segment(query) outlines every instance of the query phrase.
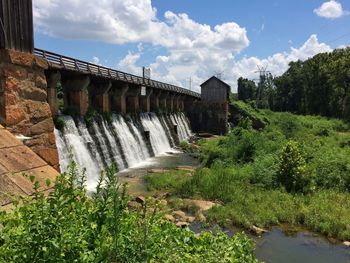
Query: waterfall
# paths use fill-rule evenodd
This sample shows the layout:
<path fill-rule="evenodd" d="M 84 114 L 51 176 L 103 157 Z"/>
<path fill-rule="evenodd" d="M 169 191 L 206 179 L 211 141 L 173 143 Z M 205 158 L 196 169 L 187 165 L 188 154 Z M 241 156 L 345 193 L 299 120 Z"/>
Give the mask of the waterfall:
<path fill-rule="evenodd" d="M 129 167 L 132 167 L 136 165 L 150 157 L 150 155 L 148 152 L 146 144 L 144 141 L 140 132 L 132 122 L 131 124 L 132 132 L 129 127 L 123 118 L 120 116 L 113 115 L 112 120 L 112 124 L 114 128 L 115 132 L 118 136 L 127 162 Z"/>
<path fill-rule="evenodd" d="M 151 144 L 154 152 L 157 155 L 164 153 L 171 150 L 171 148 L 169 140 L 166 134 L 165 130 L 156 114 L 152 113 L 142 113 L 141 116 L 141 121 L 143 126 L 146 131 L 149 131 Z"/>
<path fill-rule="evenodd" d="M 191 136 L 192 136 L 191 131 L 189 127 L 189 125 L 185 116 L 183 113 L 177 113 L 175 114 L 171 114 L 170 117 L 172 121 L 176 126 L 177 124 L 177 129 L 178 135 L 180 142 L 186 140 Z"/>
<path fill-rule="evenodd" d="M 73 159 L 78 163 L 79 167 L 86 168 L 87 186 L 89 190 L 94 190 L 100 173 L 113 163 L 116 163 L 119 170 L 137 166 L 146 161 L 152 157 L 171 151 L 173 146 L 178 142 L 170 122 L 172 122 L 178 126 L 179 139 L 184 140 L 192 134 L 184 114 L 175 114 L 159 117 L 153 113 L 143 113 L 138 117 L 124 119 L 122 116 L 113 114 L 109 122 L 101 116 L 95 119 L 88 125 L 81 119 L 74 120 L 71 116 L 60 115 L 66 124 L 62 131 L 55 129 L 56 142 L 59 155 L 61 171 L 66 172 L 70 161 L 70 149 L 72 149 Z M 146 137 L 145 132 L 149 132 L 149 138 Z"/>
<path fill-rule="evenodd" d="M 88 148 L 88 144 L 85 140 L 86 138 L 80 134 L 78 130 L 72 117 L 68 116 L 63 116 L 65 123 L 65 127 L 62 133 L 61 131 L 55 130 L 56 142 L 60 159 L 60 164 L 62 172 L 67 171 L 69 161 L 70 149 L 72 149 L 73 157 L 79 166 L 86 168 L 87 184 L 87 188 L 90 190 L 94 189 L 101 170 L 97 158 L 92 156 Z"/>

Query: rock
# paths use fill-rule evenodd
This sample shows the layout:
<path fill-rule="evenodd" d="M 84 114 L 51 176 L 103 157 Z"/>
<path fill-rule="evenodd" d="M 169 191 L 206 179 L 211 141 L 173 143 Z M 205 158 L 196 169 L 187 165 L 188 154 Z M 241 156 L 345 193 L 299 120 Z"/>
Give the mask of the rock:
<path fill-rule="evenodd" d="M 13 50 L 10 50 L 9 53 L 10 62 L 17 65 L 31 67 L 33 63 L 34 57 L 35 56 L 29 53 L 25 53 Z"/>
<path fill-rule="evenodd" d="M 344 241 L 343 244 L 344 245 L 348 247 L 350 247 L 350 241 Z"/>
<path fill-rule="evenodd" d="M 136 210 L 140 208 L 141 207 L 139 203 L 135 201 L 130 201 L 128 204 L 128 208 L 131 210 Z"/>
<path fill-rule="evenodd" d="M 34 125 L 30 128 L 30 131 L 32 136 L 41 134 L 51 132 L 53 132 L 54 128 L 54 126 L 52 118 L 48 118 Z"/>
<path fill-rule="evenodd" d="M 186 219 L 186 215 L 183 211 L 179 210 L 177 211 L 175 211 L 171 214 L 179 221 L 186 221 L 187 217 Z"/>
<path fill-rule="evenodd" d="M 36 151 L 34 150 L 39 156 L 49 164 L 52 166 L 56 165 L 59 163 L 59 159 L 58 152 L 56 148 L 44 148 Z"/>
<path fill-rule="evenodd" d="M 190 166 L 179 166 L 175 169 L 178 170 L 183 171 L 194 172 L 195 170 L 195 168 Z"/>
<path fill-rule="evenodd" d="M 191 203 L 199 208 L 197 209 L 201 211 L 206 211 L 210 209 L 216 205 L 219 205 L 215 203 L 214 202 L 201 200 L 184 199 L 184 201 L 189 202 L 187 203 Z"/>
<path fill-rule="evenodd" d="M 268 232 L 267 230 L 263 229 L 253 225 L 250 230 L 251 230 L 251 232 L 255 234 L 260 236 L 261 235 Z"/>
<path fill-rule="evenodd" d="M 146 172 L 151 173 L 163 173 L 168 171 L 170 170 L 162 169 L 151 169 Z"/>
<path fill-rule="evenodd" d="M 204 222 L 206 221 L 206 218 L 202 212 L 199 212 L 197 215 L 197 219 L 198 221 L 203 223 Z"/>
<path fill-rule="evenodd" d="M 160 200 L 159 204 L 162 206 L 167 206 L 168 204 L 167 200 L 163 199 L 161 200 Z"/>
<path fill-rule="evenodd" d="M 181 222 L 177 222 L 176 225 L 177 227 L 181 228 L 185 228 L 189 226 L 189 223 L 180 221 Z"/>
<path fill-rule="evenodd" d="M 26 115 L 23 109 L 22 108 L 14 107 L 7 107 L 6 112 L 7 119 L 6 120 L 6 124 L 10 126 L 13 125 L 17 124 L 22 121 L 26 119 Z"/>
<path fill-rule="evenodd" d="M 174 216 L 167 214 L 164 216 L 165 219 L 169 221 L 174 223 L 176 220 Z"/>
<path fill-rule="evenodd" d="M 135 201 L 140 204 L 143 205 L 144 205 L 146 201 L 145 197 L 141 196 L 139 196 L 135 198 Z"/>
<path fill-rule="evenodd" d="M 191 216 L 190 215 L 187 219 L 188 224 L 189 223 L 193 223 L 194 222 L 196 218 Z"/>

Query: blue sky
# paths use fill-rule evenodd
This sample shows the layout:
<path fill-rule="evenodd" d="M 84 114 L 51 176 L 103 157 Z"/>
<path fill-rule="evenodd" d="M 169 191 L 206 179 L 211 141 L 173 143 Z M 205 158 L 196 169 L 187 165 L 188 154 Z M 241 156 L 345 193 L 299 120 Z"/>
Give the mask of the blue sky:
<path fill-rule="evenodd" d="M 35 43 L 37 47 L 82 59 L 137 74 L 141 73 L 141 66 L 151 66 L 153 77 L 161 80 L 188 87 L 189 79 L 192 78 L 192 89 L 197 90 L 201 82 L 217 72 L 223 72 L 223 78 L 235 89 L 236 79 L 240 76 L 254 78 L 254 69 L 258 66 L 267 66 L 276 75 L 282 74 L 287 67 L 289 61 L 307 58 L 321 52 L 325 52 L 338 47 L 350 45 L 350 0 L 300 0 L 242 1 L 222 0 L 218 1 L 200 0 L 152 0 L 67 0 L 63 1 L 53 0 L 34 0 Z"/>

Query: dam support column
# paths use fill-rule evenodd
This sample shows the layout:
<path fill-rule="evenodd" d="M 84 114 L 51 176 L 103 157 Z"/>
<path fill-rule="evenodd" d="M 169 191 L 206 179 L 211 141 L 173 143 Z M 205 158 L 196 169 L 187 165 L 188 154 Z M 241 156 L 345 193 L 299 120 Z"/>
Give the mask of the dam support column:
<path fill-rule="evenodd" d="M 112 86 L 112 82 L 110 81 L 95 81 L 97 80 L 93 81 L 92 82 L 89 88 L 90 98 L 90 104 L 96 109 L 101 111 L 102 112 L 106 113 L 110 111 L 109 98 L 109 92 Z"/>
<path fill-rule="evenodd" d="M 169 92 L 165 91 L 161 91 L 160 97 L 159 100 L 159 106 L 160 110 L 165 111 L 167 111 L 167 99 L 169 95 Z"/>
<path fill-rule="evenodd" d="M 141 86 L 130 86 L 128 92 L 126 93 L 127 111 L 127 112 L 131 113 L 135 113 L 139 112 L 140 108 L 139 97 L 141 93 Z"/>
<path fill-rule="evenodd" d="M 111 88 L 110 91 L 110 98 L 111 104 L 110 102 L 111 110 L 114 110 L 121 114 L 126 114 L 126 96 L 125 96 L 129 88 L 128 84 L 122 84 L 121 86 L 117 86 L 117 85 L 113 83 Z"/>
<path fill-rule="evenodd" d="M 65 109 L 70 110 L 76 111 L 80 116 L 84 116 L 87 112 L 89 105 L 89 94 L 88 89 L 90 82 L 90 78 L 87 76 L 77 76 L 64 78 L 62 77 L 62 86 L 64 94 L 64 101 Z"/>
<path fill-rule="evenodd" d="M 143 112 L 150 112 L 151 110 L 151 100 L 150 98 L 153 92 L 153 89 L 148 87 L 146 87 L 146 93 L 143 97 L 141 94 L 140 99 L 140 107 Z"/>
<path fill-rule="evenodd" d="M 23 135 L 28 138 L 24 143 L 49 164 L 58 170 L 59 168 L 58 154 L 55 142 L 54 129 L 54 124 L 49 104 L 47 101 L 47 81 L 44 72 L 48 67 L 47 60 L 37 57 L 30 53 L 24 53 L 19 51 L 2 49 L 0 52 L 0 122 L 7 130 L 16 135 Z"/>
<path fill-rule="evenodd" d="M 176 94 L 172 93 L 171 92 L 167 98 L 167 108 L 168 112 L 173 112 L 174 110 L 174 102 Z"/>
<path fill-rule="evenodd" d="M 156 89 L 154 89 L 152 94 L 151 97 L 151 111 L 153 112 L 157 112 L 159 111 L 160 103 L 159 104 L 160 99 L 161 91 Z"/>

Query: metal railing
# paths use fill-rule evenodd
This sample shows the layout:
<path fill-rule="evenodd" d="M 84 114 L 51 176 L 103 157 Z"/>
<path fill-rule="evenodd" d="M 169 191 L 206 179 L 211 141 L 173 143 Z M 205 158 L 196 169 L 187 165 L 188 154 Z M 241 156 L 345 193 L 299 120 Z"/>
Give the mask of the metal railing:
<path fill-rule="evenodd" d="M 149 79 L 116 70 L 102 66 L 83 61 L 65 56 L 61 55 L 51 52 L 35 48 L 34 50 L 34 54 L 40 57 L 45 58 L 48 62 L 50 67 L 81 72 L 85 74 L 91 74 L 111 79 L 113 79 L 133 84 L 143 85 L 163 90 L 170 91 L 190 96 L 197 98 L 200 98 L 200 94 L 187 89 L 182 88 L 177 86 L 161 82 L 155 80 Z"/>

